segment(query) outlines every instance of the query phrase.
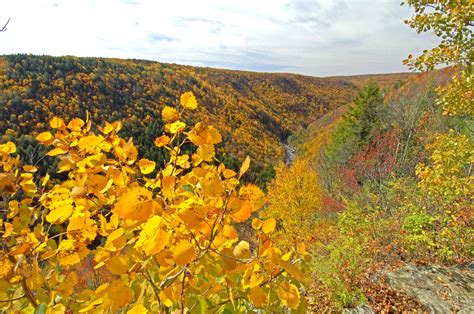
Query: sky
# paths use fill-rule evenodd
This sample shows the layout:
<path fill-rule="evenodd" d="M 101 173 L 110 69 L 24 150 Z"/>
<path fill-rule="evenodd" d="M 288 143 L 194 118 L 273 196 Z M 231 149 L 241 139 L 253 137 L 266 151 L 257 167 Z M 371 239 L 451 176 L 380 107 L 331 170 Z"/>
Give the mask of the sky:
<path fill-rule="evenodd" d="M 321 76 L 400 72 L 409 71 L 401 62 L 410 53 L 416 54 L 437 44 L 436 38 L 430 34 L 418 34 L 402 22 L 413 14 L 409 7 L 400 5 L 400 0 L 158 0 L 1 0 L 0 5 L 0 24 L 11 18 L 7 31 L 0 34 L 0 54 L 24 53 L 52 55 L 56 56 L 67 55 L 142 59 L 199 66 L 266 72 L 286 72 Z"/>

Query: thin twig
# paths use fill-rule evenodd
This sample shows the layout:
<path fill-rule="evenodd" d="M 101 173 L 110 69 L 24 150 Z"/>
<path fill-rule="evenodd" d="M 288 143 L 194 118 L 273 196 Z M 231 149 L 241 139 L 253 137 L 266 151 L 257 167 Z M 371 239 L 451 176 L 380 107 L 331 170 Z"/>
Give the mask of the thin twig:
<path fill-rule="evenodd" d="M 11 302 L 22 299 L 23 298 L 27 296 L 24 294 L 22 295 L 21 296 L 10 299 L 0 300 L 0 303 L 4 303 Z"/>
<path fill-rule="evenodd" d="M 193 305 L 189 308 L 188 312 L 189 312 L 190 314 L 193 309 L 199 302 L 210 289 L 212 287 L 210 287 L 206 289 L 199 297 Z"/>
<path fill-rule="evenodd" d="M 2 28 L 1 27 L 0 32 L 3 32 L 7 30 L 7 25 L 9 24 L 10 20 L 10 19 L 9 17 L 7 21 Z"/>

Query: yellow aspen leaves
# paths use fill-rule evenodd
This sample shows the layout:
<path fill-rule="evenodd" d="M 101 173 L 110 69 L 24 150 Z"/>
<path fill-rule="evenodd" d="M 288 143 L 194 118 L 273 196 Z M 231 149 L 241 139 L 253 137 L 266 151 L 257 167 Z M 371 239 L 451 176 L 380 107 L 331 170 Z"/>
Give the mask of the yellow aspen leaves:
<path fill-rule="evenodd" d="M 42 180 L 43 168 L 22 163 L 12 142 L 0 145 L 0 196 L 9 200 L 6 215 L 0 219 L 0 231 L 4 245 L 0 254 L 0 286 L 4 300 L 18 297 L 15 291 L 25 292 L 20 283 L 26 282 L 34 295 L 53 312 L 68 309 L 81 313 L 159 313 L 166 309 L 189 311 L 197 303 L 203 312 L 218 308 L 220 303 L 229 301 L 239 310 L 251 303 L 253 307 L 278 312 L 282 304 L 275 293 L 267 293 L 285 281 L 299 275 L 296 263 L 300 257 L 297 252 L 282 256 L 282 250 L 276 248 L 268 235 L 275 229 L 276 219 L 253 219 L 253 236 L 242 239 L 239 224 L 259 215 L 258 211 L 266 202 L 265 194 L 254 184 L 240 186 L 240 178 L 250 167 L 250 159 L 246 158 L 238 174 L 215 159 L 215 145 L 223 141 L 218 129 L 199 122 L 190 130 L 178 119 L 189 109 L 196 109 L 197 103 L 192 93 L 185 93 L 181 99 L 180 111 L 166 106 L 162 114 L 167 123 L 164 134 L 156 139 L 154 144 L 164 153 L 163 167 L 158 168 L 155 162 L 146 158 L 138 159 L 139 153 L 132 139 L 121 138 L 117 132 L 122 127 L 119 122 L 107 123 L 95 134 L 90 120 L 73 119 L 66 123 L 58 117 L 52 119 L 49 126 L 57 131 L 39 133 L 37 140 L 48 148 L 48 155 L 58 158 L 56 173 L 50 171 Z M 20 312 L 29 307 L 27 298 L 13 301 Z M 285 296 L 287 305 L 293 306 L 295 297 Z M 7 307 L 0 303 L 0 311 Z"/>
<path fill-rule="evenodd" d="M 262 225 L 262 231 L 267 234 L 271 233 L 275 230 L 276 224 L 276 220 L 275 218 L 272 218 L 265 220 Z"/>
<path fill-rule="evenodd" d="M 253 218 L 255 219 L 252 219 L 252 223 L 251 224 L 253 229 L 258 230 L 262 228 L 263 222 L 263 221 L 257 218 Z"/>
<path fill-rule="evenodd" d="M 250 288 L 257 287 L 263 282 L 264 278 L 263 273 L 259 264 L 255 264 L 253 267 L 249 267 L 245 272 L 242 279 L 241 283 L 244 289 Z"/>
<path fill-rule="evenodd" d="M 291 309 L 295 309 L 297 308 L 300 301 L 300 295 L 298 290 L 296 286 L 286 281 L 281 283 L 279 287 L 278 286 L 277 294 L 281 301 L 284 306 L 286 306 Z"/>
<path fill-rule="evenodd" d="M 12 176 L 9 175 L 4 173 L 0 173 L 0 193 L 11 193 L 15 192 L 16 188 L 15 187 L 15 182 Z"/>
<path fill-rule="evenodd" d="M 71 130 L 72 131 L 81 131 L 82 127 L 86 124 L 85 123 L 82 119 L 78 118 L 74 118 L 67 124 L 67 128 Z"/>
<path fill-rule="evenodd" d="M 36 136 L 36 139 L 40 142 L 46 145 L 47 145 L 51 144 L 54 138 L 52 134 L 49 132 L 42 132 Z"/>
<path fill-rule="evenodd" d="M 25 165 L 24 167 L 23 165 L 23 170 L 26 172 L 30 172 L 34 173 L 38 171 L 38 168 L 34 166 L 29 165 Z"/>
<path fill-rule="evenodd" d="M 138 304 L 134 306 L 127 311 L 127 314 L 145 314 L 149 312 L 147 310 L 142 304 Z"/>
<path fill-rule="evenodd" d="M 189 134 L 189 138 L 194 145 L 199 146 L 206 144 L 217 144 L 222 141 L 222 137 L 218 130 L 211 126 L 206 126 L 202 123 L 197 123 L 193 128 Z"/>
<path fill-rule="evenodd" d="M 194 247 L 190 242 L 185 240 L 181 240 L 181 241 L 177 243 L 173 252 L 174 261 L 178 264 L 180 265 L 184 265 L 190 263 L 196 256 L 196 252 Z"/>
<path fill-rule="evenodd" d="M 246 241 L 242 240 L 236 245 L 233 251 L 233 255 L 238 258 L 246 258 L 250 256 L 250 244 Z"/>
<path fill-rule="evenodd" d="M 63 206 L 53 206 L 52 209 L 46 217 L 47 221 L 54 224 L 58 224 L 62 223 L 68 219 L 71 215 L 74 209 L 72 204 L 67 204 L 69 203 L 62 202 Z"/>
<path fill-rule="evenodd" d="M 120 197 L 113 210 L 120 217 L 124 219 L 134 220 L 139 221 L 144 221 L 148 219 L 154 212 L 154 204 L 152 200 L 152 192 L 145 188 L 141 187 L 135 187 L 131 188 L 128 188 Z"/>
<path fill-rule="evenodd" d="M 193 110 L 197 108 L 197 101 L 193 93 L 191 92 L 186 92 L 181 95 L 180 100 L 181 105 L 187 109 L 189 109 Z"/>
<path fill-rule="evenodd" d="M 132 300 L 133 294 L 132 290 L 121 280 L 113 280 L 110 284 L 106 284 L 98 288 L 96 291 L 96 296 L 102 298 L 103 302 L 104 309 L 110 309 L 111 312 L 117 312 L 118 309 L 128 304 Z"/>
<path fill-rule="evenodd" d="M 170 137 L 166 135 L 163 135 L 155 139 L 154 144 L 158 147 L 162 147 L 166 145 L 170 144 Z"/>
<path fill-rule="evenodd" d="M 59 245 L 57 255 L 59 262 L 62 266 L 69 266 L 74 265 L 80 263 L 82 257 L 88 253 L 84 253 L 87 251 L 83 246 L 82 248 L 77 246 L 75 240 L 62 240 Z"/>
<path fill-rule="evenodd" d="M 54 156 L 61 155 L 67 153 L 67 150 L 58 147 L 53 149 L 46 154 L 49 156 Z"/>
<path fill-rule="evenodd" d="M 161 185 L 163 196 L 169 199 L 173 197 L 176 179 L 174 176 L 165 176 L 162 181 Z"/>
<path fill-rule="evenodd" d="M 248 295 L 249 299 L 253 302 L 255 306 L 260 307 L 264 306 L 267 302 L 267 298 L 264 292 L 259 286 L 255 286 L 249 290 L 249 294 Z"/>
<path fill-rule="evenodd" d="M 98 147 L 103 141 L 104 140 L 102 136 L 91 135 L 91 136 L 82 137 L 78 142 L 78 147 L 82 150 L 89 152 L 91 152 L 100 151 L 100 147 L 98 151 Z"/>
<path fill-rule="evenodd" d="M 162 117 L 164 122 L 169 123 L 174 122 L 179 119 L 179 114 L 176 109 L 168 106 L 165 106 L 162 111 Z"/>
<path fill-rule="evenodd" d="M 143 226 L 143 228 L 139 235 L 138 240 L 135 245 L 135 247 L 140 248 L 148 255 L 155 254 L 161 251 L 165 246 L 168 243 L 169 237 L 168 233 L 163 229 L 162 222 L 162 218 L 159 216 L 152 216 Z"/>
<path fill-rule="evenodd" d="M 142 174 L 149 174 L 153 172 L 155 168 L 156 164 L 155 162 L 147 159 L 140 159 L 138 163 L 140 170 Z"/>
<path fill-rule="evenodd" d="M 7 256 L 0 256 L 0 279 L 2 279 L 7 278 L 10 274 L 14 267 L 13 263 L 9 260 Z"/>
<path fill-rule="evenodd" d="M 183 131 L 186 127 L 186 125 L 184 122 L 180 121 L 178 121 L 171 123 L 169 126 L 169 132 L 173 134 L 179 133 Z"/>
<path fill-rule="evenodd" d="M 0 144 L 0 152 L 2 155 L 6 155 L 15 153 L 16 151 L 16 145 L 12 142 L 8 142 L 4 144 Z"/>
<path fill-rule="evenodd" d="M 246 173 L 250 166 L 250 158 L 247 156 L 244 161 L 242 165 L 241 166 L 239 174 L 239 179 Z"/>
<path fill-rule="evenodd" d="M 50 122 L 50 124 L 51 128 L 56 129 L 60 129 L 65 128 L 65 124 L 63 120 L 61 118 L 57 117 L 53 117 Z"/>
<path fill-rule="evenodd" d="M 117 255 L 112 257 L 108 260 L 105 263 L 106 268 L 113 274 L 118 275 L 126 274 L 128 272 L 129 268 L 128 261 L 128 256 L 123 256 Z"/>
<path fill-rule="evenodd" d="M 125 162 L 129 165 L 132 165 L 136 160 L 138 155 L 138 151 L 133 142 L 129 141 L 122 147 L 118 147 L 118 146 L 114 148 L 116 154 L 119 158 L 120 160 Z"/>
<path fill-rule="evenodd" d="M 261 189 L 257 186 L 253 184 L 248 184 L 246 185 L 241 187 L 239 191 L 239 195 L 240 199 L 247 203 L 251 205 L 252 211 L 254 211 L 260 209 L 265 203 L 266 199 L 265 195 Z"/>
<path fill-rule="evenodd" d="M 97 226 L 94 220 L 84 217 L 74 217 L 76 218 L 71 218 L 67 230 L 68 236 L 80 242 L 87 243 L 94 240 L 97 235 Z"/>

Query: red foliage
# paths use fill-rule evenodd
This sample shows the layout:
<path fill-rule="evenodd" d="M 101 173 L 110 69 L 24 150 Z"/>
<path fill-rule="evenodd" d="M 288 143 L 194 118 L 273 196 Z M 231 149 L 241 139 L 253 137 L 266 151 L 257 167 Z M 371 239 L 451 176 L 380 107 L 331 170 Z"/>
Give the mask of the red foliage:
<path fill-rule="evenodd" d="M 322 199 L 321 204 L 322 202 L 322 209 L 324 212 L 328 212 L 333 213 L 342 211 L 345 207 L 343 203 L 329 196 L 323 196 Z"/>
<path fill-rule="evenodd" d="M 338 175 L 339 179 L 341 179 L 343 187 L 355 193 L 360 193 L 361 189 L 361 187 L 357 178 L 355 170 L 352 166 L 352 168 L 344 167 L 340 167 L 338 171 Z"/>
<path fill-rule="evenodd" d="M 352 159 L 351 162 L 354 167 L 355 177 L 361 180 L 368 180 L 378 182 L 391 174 L 396 165 L 396 157 L 398 141 L 394 131 L 382 133 L 376 133 L 371 143 L 364 148 L 358 151 Z"/>

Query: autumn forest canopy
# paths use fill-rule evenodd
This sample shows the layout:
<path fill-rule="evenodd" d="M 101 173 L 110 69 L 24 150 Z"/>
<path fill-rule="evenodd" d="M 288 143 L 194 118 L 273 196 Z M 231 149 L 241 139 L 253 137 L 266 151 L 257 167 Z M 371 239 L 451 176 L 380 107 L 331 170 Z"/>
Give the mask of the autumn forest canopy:
<path fill-rule="evenodd" d="M 381 313 L 411 311 L 445 312 L 474 311 L 472 289 L 463 288 L 473 284 L 473 214 L 472 210 L 474 149 L 473 50 L 472 40 L 474 7 L 471 1 L 409 1 L 403 2 L 414 14 L 404 23 L 418 33 L 431 32 L 439 38 L 439 45 L 401 60 L 411 72 L 390 74 L 320 77 L 281 73 L 263 73 L 206 68 L 132 59 L 39 56 L 28 54 L 0 55 L 0 313 L 312 313 L 368 310 Z M 431 269 L 441 270 L 450 289 L 432 288 L 435 292 L 427 298 L 416 285 L 433 285 L 429 283 L 398 284 Z M 411 276 L 400 278 L 405 269 L 411 270 Z"/>

